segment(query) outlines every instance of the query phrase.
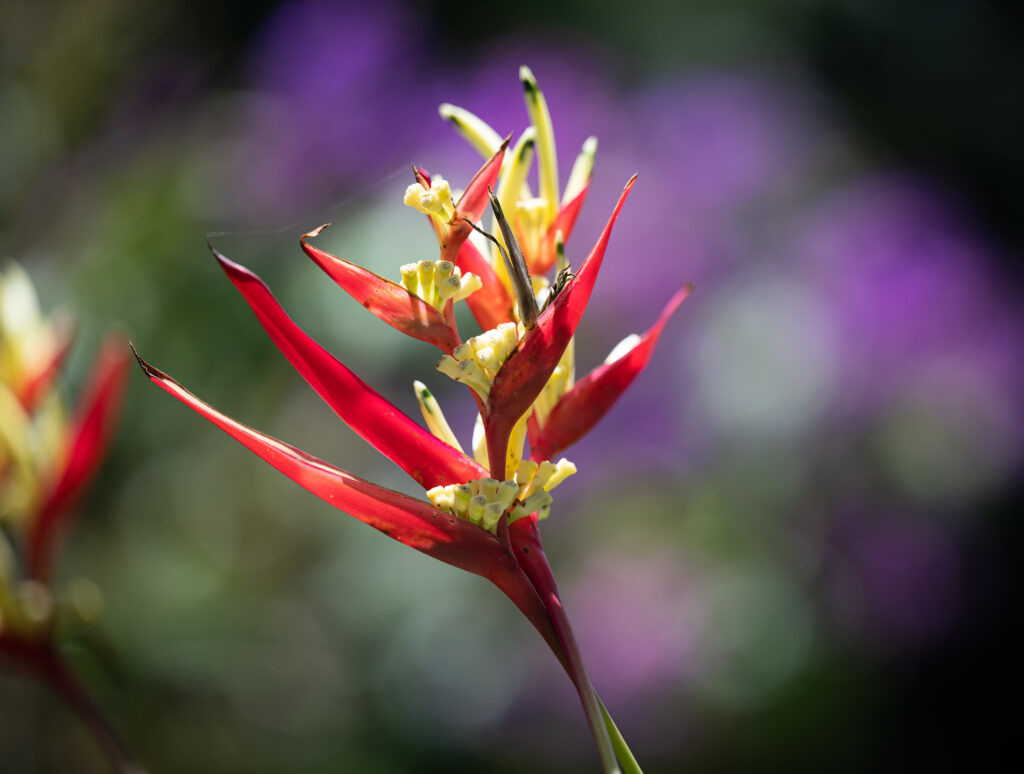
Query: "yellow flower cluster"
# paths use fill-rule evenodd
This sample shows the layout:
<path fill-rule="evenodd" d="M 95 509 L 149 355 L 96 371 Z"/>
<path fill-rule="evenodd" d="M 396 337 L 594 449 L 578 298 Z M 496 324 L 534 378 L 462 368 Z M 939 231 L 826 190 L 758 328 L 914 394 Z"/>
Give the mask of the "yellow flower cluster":
<path fill-rule="evenodd" d="M 437 487 L 427 491 L 427 496 L 435 506 L 465 520 L 489 530 L 494 531 L 502 514 L 510 508 L 508 520 L 510 524 L 517 519 L 535 512 L 542 519 L 547 517 L 552 499 L 549 492 L 578 470 L 573 463 L 564 458 L 555 463 L 544 461 L 539 464 L 530 460 L 522 461 L 513 479 L 500 482 L 492 478 L 479 479 L 462 484 Z"/>

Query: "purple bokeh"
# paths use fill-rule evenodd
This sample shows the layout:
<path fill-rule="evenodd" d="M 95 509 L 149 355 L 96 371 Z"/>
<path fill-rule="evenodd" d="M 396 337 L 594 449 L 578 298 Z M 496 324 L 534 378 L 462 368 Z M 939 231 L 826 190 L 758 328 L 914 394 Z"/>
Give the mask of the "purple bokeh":
<path fill-rule="evenodd" d="M 619 338 L 650 326 L 662 304 L 688 279 L 697 290 L 670 324 L 650 365 L 594 433 L 568 452 L 585 477 L 613 486 L 641 474 L 664 485 L 667 496 L 686 496 L 686 481 L 722 477 L 733 454 L 749 460 L 783 455 L 812 472 L 827 457 L 829 474 L 815 477 L 778 507 L 796 514 L 812 509 L 841 524 L 815 560 L 832 580 L 830 603 L 853 636 L 919 648 L 949 632 L 965 594 L 948 522 L 838 516 L 851 489 L 867 513 L 904 513 L 920 481 L 882 487 L 861 471 L 916 463 L 896 442 L 893 463 L 864 439 L 885 435 L 913 402 L 926 403 L 964 446 L 938 461 L 968 468 L 987 453 L 986 468 L 954 493 L 965 498 L 1006 485 L 1021 462 L 1024 433 L 1024 367 L 1018 352 L 1022 324 L 1018 292 L 997 277 L 997 251 L 969 224 L 956 200 L 929 183 L 899 171 L 849 171 L 859 151 L 817 107 L 813 96 L 796 80 L 764 73 L 707 71 L 640 87 L 614 86 L 608 58 L 571 40 L 554 47 L 510 38 L 471 62 L 432 61 L 421 30 L 391 1 L 344 11 L 328 3 L 306 0 L 279 10 L 254 48 L 251 160 L 242 193 L 257 211 L 280 202 L 321 206 L 413 159 L 458 185 L 481 161 L 435 114 L 442 100 L 469 108 L 502 132 L 518 133 L 528 124 L 516 70 L 527 62 L 537 76 L 553 114 L 563 182 L 582 140 L 594 133 L 599 139 L 594 183 L 567 254 L 577 266 L 598 234 L 624 182 L 638 169 L 641 177 L 616 229 L 580 335 L 578 376 L 597 365 Z M 716 351 L 711 320 L 725 302 L 755 297 L 767 287 L 790 289 L 817 316 L 808 326 L 828 332 L 829 395 L 790 418 L 800 431 L 758 440 L 715 421 L 692 388 L 703 365 L 696 353 Z M 583 569 L 569 593 L 591 664 L 609 698 L 631 705 L 685 679 L 692 641 L 679 611 L 700 606 L 700 598 L 678 595 L 686 585 L 681 560 L 647 563 L 608 557 Z M 573 479 L 559 493 L 559 516 L 581 529 L 577 495 L 587 486 Z M 946 515 L 964 505 L 939 483 L 927 504 Z M 455 429 L 466 442 L 472 414 L 453 409 Z M 900 475 L 942 476 L 940 468 L 885 473 L 898 483 Z M 617 625 L 606 626 L 605 610 L 616 610 Z M 970 446 L 991 439 L 983 455 Z"/>

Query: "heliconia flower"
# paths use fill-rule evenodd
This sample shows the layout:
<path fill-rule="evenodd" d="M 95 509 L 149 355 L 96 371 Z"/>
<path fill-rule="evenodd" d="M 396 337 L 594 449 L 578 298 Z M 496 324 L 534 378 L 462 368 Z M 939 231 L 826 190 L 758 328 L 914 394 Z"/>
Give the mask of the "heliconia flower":
<path fill-rule="evenodd" d="M 520 68 L 520 77 L 532 126 L 522 135 L 513 152 L 505 157 L 501 170 L 502 182 L 497 190 L 500 203 L 515 228 L 531 274 L 542 276 L 551 268 L 555 259 L 555 242 L 560 231 L 564 242 L 568 241 L 589 188 L 597 146 L 597 137 L 586 138 L 572 169 L 564 192 L 559 200 L 556 153 L 551 117 L 542 93 L 533 74 L 527 66 Z M 440 115 L 486 157 L 494 152 L 501 140 L 497 132 L 470 111 L 445 102 L 439 109 Z M 532 196 L 525 177 L 535 148 L 537 152 L 540 182 L 539 196 Z"/>
<path fill-rule="evenodd" d="M 125 341 L 120 335 L 112 335 L 105 340 L 93 366 L 91 375 L 77 406 L 73 422 L 65 434 L 63 462 L 50 476 L 48 489 L 42 500 L 36 517 L 32 522 L 28 545 L 28 566 L 31 576 L 44 581 L 49 575 L 49 568 L 58 533 L 70 516 L 76 500 L 95 473 L 113 436 L 120 413 L 128 361 L 128 352 Z"/>
<path fill-rule="evenodd" d="M 0 380 L 10 389 L 26 411 L 31 412 L 49 389 L 58 373 L 73 340 L 73 328 L 67 319 L 59 316 L 49 320 L 42 316 L 34 288 L 27 274 L 16 264 L 6 270 L 0 285 Z"/>
<path fill-rule="evenodd" d="M 117 334 L 105 338 L 71 420 L 53 384 L 71 340 L 69 323 L 61 318 L 51 320 L 41 316 L 34 290 L 25 272 L 15 267 L 0 275 L 0 523 L 5 528 L 0 531 L 0 651 L 39 676 L 82 716 L 119 771 L 130 771 L 126 749 L 59 656 L 54 637 L 57 618 L 68 615 L 86 621 L 96 615 L 103 601 L 97 587 L 85 578 L 74 579 L 60 597 L 53 588 L 49 570 L 61 534 L 73 516 L 75 502 L 95 472 L 113 436 L 120 409 L 128 360 L 128 344 Z"/>
<path fill-rule="evenodd" d="M 301 243 L 304 250 L 332 279 L 378 318 L 406 334 L 432 344 L 449 354 L 460 342 L 451 304 L 475 292 L 481 285 L 481 279 L 454 262 L 471 230 L 465 220 L 477 221 L 487 203 L 486 190 L 495 183 L 507 143 L 501 144 L 470 182 L 457 204 L 453 205 L 447 182 L 440 178 L 431 180 L 420 173 L 418 177 L 428 184 L 416 183 L 407 190 L 405 200 L 430 216 L 442 245 L 442 259 L 436 262 L 424 261 L 402 267 L 403 285 L 396 283 L 309 244 L 306 240 L 320 234 L 324 225 L 303 236 Z M 440 189 L 444 195 L 438 196 L 435 189 Z"/>
<path fill-rule="evenodd" d="M 574 277 L 564 265 L 568 282 L 547 309 L 565 306 L 566 314 L 550 310 L 536 332 L 524 337 L 518 351 L 490 393 L 492 402 L 481 417 L 490 446 L 487 456 L 491 466 L 525 409 L 534 406 L 528 421 L 532 448 L 540 438 L 540 430 L 552 415 L 557 423 L 548 430 L 543 443 L 560 442 L 547 454 L 533 447 L 534 459 L 548 459 L 569 446 L 594 426 L 647 363 L 664 325 L 690 291 L 687 286 L 672 298 L 640 350 L 610 372 L 603 366 L 586 378 L 580 391 L 573 391 L 574 356 L 571 339 L 592 290 L 615 219 L 635 179 L 629 181 L 597 245 Z M 520 221 L 511 225 L 521 246 L 528 269 L 535 282 L 541 279 L 539 297 L 547 298 L 546 281 L 540 278 L 556 264 L 570 234 L 590 186 L 598 139 L 588 137 L 575 162 L 558 207 L 557 167 L 550 113 L 533 73 L 525 66 L 519 69 L 532 126 L 524 133 L 511 154 L 506 154 L 497 196 L 502 211 L 541 213 L 530 229 Z M 467 300 L 477 320 L 485 330 L 518 320 L 514 288 L 498 257 L 499 246 L 489 262 L 471 240 L 464 245 L 457 261 L 482 279 L 482 289 Z M 438 111 L 482 154 L 491 153 L 500 136 L 475 114 L 450 104 L 443 104 Z M 541 197 L 532 197 L 526 179 L 527 163 L 522 149 L 537 147 Z M 567 405 L 555 415 L 554 411 L 564 395 Z M 604 376 L 594 380 L 598 370 Z"/>
<path fill-rule="evenodd" d="M 493 582 L 514 602 L 546 640 L 576 686 L 605 771 L 640 770 L 592 686 L 540 542 L 538 522 L 550 513 L 553 489 L 577 470 L 573 462 L 553 457 L 590 429 L 645 367 L 668 320 L 689 293 L 689 285 L 674 296 L 650 330 L 617 346 L 605 364 L 573 386 L 572 340 L 590 298 L 616 222 L 636 178 L 629 179 L 595 245 L 574 274 L 563 251 L 589 187 L 597 140 L 587 139 L 560 199 L 550 116 L 534 76 L 524 67 L 521 74 L 532 124 L 507 154 L 508 143 L 478 118 L 449 104 L 440 110 L 488 158 L 456 203 L 445 178 L 413 166 L 415 182 L 405 191 L 404 202 L 427 215 L 438 239 L 439 260 L 403 264 L 400 283 L 383 278 L 309 243 L 323 227 L 301 237 L 301 248 L 348 294 L 388 325 L 442 350 L 438 370 L 469 387 L 480 415 L 470 455 L 464 451 L 432 393 L 421 381 L 413 385 L 428 430 L 421 427 L 320 346 L 289 317 L 260 278 L 211 247 L 214 256 L 281 353 L 345 423 L 424 487 L 426 500 L 409 497 L 362 479 L 223 415 L 137 355 L 145 376 L 310 492 L 401 543 Z M 465 300 L 484 331 L 463 341 L 455 324 L 454 303 Z M 539 167 L 539 196 L 532 196 L 526 178 L 535 151 Z M 489 203 L 496 227 L 489 234 L 479 224 Z M 552 267 L 559 269 L 553 285 L 542 275 Z M 529 458 L 523 451 L 528 436 L 531 446 Z"/>

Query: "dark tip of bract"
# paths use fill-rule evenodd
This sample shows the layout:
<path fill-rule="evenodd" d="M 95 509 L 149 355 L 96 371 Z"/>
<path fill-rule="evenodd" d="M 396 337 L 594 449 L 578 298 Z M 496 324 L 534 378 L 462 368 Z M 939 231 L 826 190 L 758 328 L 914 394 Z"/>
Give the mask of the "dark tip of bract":
<path fill-rule="evenodd" d="M 129 340 L 129 346 L 135 358 L 144 374 L 148 377 L 152 377 L 154 374 L 154 369 L 147 363 L 143 360 L 135 347 L 133 342 Z"/>

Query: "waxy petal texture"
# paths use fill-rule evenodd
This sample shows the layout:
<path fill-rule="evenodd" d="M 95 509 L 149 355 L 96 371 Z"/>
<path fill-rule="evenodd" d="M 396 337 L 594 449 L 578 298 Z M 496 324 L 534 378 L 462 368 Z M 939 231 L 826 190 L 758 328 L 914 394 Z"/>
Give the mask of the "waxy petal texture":
<path fill-rule="evenodd" d="M 448 355 L 461 343 L 456 332 L 434 308 L 399 284 L 385 278 L 309 244 L 304 237 L 301 242 L 302 247 L 309 257 L 343 289 L 368 310 L 387 324 L 408 335 L 436 346 Z M 306 236 L 316 236 L 318 229 Z"/>
<path fill-rule="evenodd" d="M 332 466 L 287 444 L 255 430 L 224 415 L 192 394 L 170 377 L 138 358 L 147 377 L 311 493 L 398 541 L 450 564 L 487 577 L 494 563 L 504 560 L 507 552 L 490 532 L 451 516 L 427 503 L 376 485 Z"/>
<path fill-rule="evenodd" d="M 455 517 L 425 502 L 374 484 L 335 467 L 296 448 L 247 426 L 221 413 L 189 392 L 171 377 L 147 363 L 136 353 L 139 364 L 148 378 L 170 394 L 224 431 L 244 446 L 311 493 L 395 540 L 446 563 L 490 580 L 512 601 L 536 628 L 557 656 L 561 657 L 561 646 L 540 598 L 509 552 L 492 533 Z"/>
<path fill-rule="evenodd" d="M 504 479 L 504 472 L 495 468 L 504 460 L 510 432 L 514 424 L 532 404 L 552 374 L 580 322 L 601 266 L 613 226 L 635 181 L 635 175 L 626 185 L 596 244 L 575 276 L 538 318 L 536 325 L 523 336 L 518 347 L 498 372 L 491 389 L 484 418 L 492 476 Z"/>
<path fill-rule="evenodd" d="M 551 459 L 589 432 L 619 398 L 648 363 L 665 325 L 693 289 L 688 283 L 670 299 L 654 324 L 628 353 L 614 361 L 600 366 L 592 371 L 563 396 L 551 412 L 546 423 L 537 435 L 531 439 L 531 454 L 535 460 Z"/>
<path fill-rule="evenodd" d="M 253 273 L 213 251 L 228 277 L 245 298 L 273 342 L 302 376 L 353 430 L 409 474 L 426 489 L 441 485 L 462 483 L 485 475 L 482 468 L 472 459 L 436 438 L 376 392 L 299 328 L 285 313 L 263 281 Z"/>
<path fill-rule="evenodd" d="M 463 273 L 471 272 L 480 278 L 482 283 L 481 289 L 467 297 L 466 302 L 480 327 L 485 331 L 496 328 L 498 324 L 512 320 L 512 299 L 487 258 L 483 256 L 472 242 L 467 239 L 460 249 L 456 263 Z"/>
<path fill-rule="evenodd" d="M 441 245 L 441 259 L 455 263 L 461 248 L 473 230 L 466 219 L 475 223 L 479 221 L 489 203 L 488 191 L 495 185 L 509 140 L 507 137 L 497 152 L 486 162 L 469 183 L 456 205 L 455 217 L 448 225 L 448 229 Z"/>
<path fill-rule="evenodd" d="M 58 472 L 52 487 L 33 523 L 28 540 L 28 553 L 29 575 L 42 580 L 47 576 L 57 530 L 66 519 L 75 500 L 95 472 L 106 451 L 116 428 L 123 396 L 126 368 L 129 361 L 127 344 L 121 336 L 113 335 L 105 340 L 97 357 L 87 386 L 77 406 L 75 418 L 68 435 L 68 453 L 62 470 Z"/>

